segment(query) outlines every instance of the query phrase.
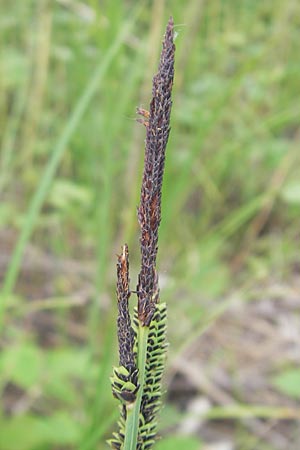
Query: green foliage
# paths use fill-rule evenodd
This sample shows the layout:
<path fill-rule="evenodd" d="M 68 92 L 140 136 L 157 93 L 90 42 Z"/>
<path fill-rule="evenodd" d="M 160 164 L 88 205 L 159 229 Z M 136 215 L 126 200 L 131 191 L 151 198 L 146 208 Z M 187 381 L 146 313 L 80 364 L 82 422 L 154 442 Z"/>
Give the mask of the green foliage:
<path fill-rule="evenodd" d="M 300 399 L 300 368 L 290 368 L 283 371 L 277 375 L 273 379 L 273 385 L 284 394 L 285 394 L 296 399 Z"/>
<path fill-rule="evenodd" d="M 199 450 L 203 447 L 202 446 L 199 440 L 195 438 L 191 437 L 181 436 L 177 435 L 179 436 L 174 436 L 165 438 L 158 442 L 156 446 L 156 450 L 180 450 L 184 449 L 195 450 Z"/>
<path fill-rule="evenodd" d="M 12 346 L 4 352 L 2 353 L 0 361 L 3 371 L 7 379 L 16 384 L 23 389 L 27 389 L 33 386 L 40 381 L 43 372 L 42 361 L 42 351 L 32 344 L 26 343 L 27 344 L 16 346 Z"/>
<path fill-rule="evenodd" d="M 293 180 L 295 181 L 291 180 L 290 182 L 286 184 L 282 190 L 282 194 L 281 192 L 282 197 L 285 202 L 290 204 L 299 205 L 300 203 L 300 185 L 299 181 Z"/>
<path fill-rule="evenodd" d="M 10 450 L 28 450 L 49 449 L 57 445 L 76 445 L 79 437 L 79 430 L 73 418 L 64 412 L 46 417 L 39 417 L 28 414 L 17 416 L 9 420 L 0 420 L 1 436 L 1 449 Z M 2 448 L 2 442 L 4 446 Z"/>

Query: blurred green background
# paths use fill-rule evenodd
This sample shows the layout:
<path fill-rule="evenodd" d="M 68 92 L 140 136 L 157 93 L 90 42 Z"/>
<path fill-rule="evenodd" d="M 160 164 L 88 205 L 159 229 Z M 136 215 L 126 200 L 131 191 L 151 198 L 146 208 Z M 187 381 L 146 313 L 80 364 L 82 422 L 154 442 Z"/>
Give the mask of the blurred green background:
<path fill-rule="evenodd" d="M 170 348 L 165 383 L 167 395 L 160 423 L 162 439 L 156 449 L 225 449 L 300 449 L 298 401 L 300 397 L 299 338 L 300 258 L 299 249 L 300 180 L 299 176 L 300 104 L 300 3 L 296 0 L 186 0 L 159 0 L 140 2 L 113 0 L 35 0 L 1 1 L 0 197 L 1 354 L 0 360 L 2 403 L 0 419 L 0 450 L 103 450 L 118 418 L 117 403 L 111 395 L 109 377 L 117 358 L 115 319 L 115 257 L 124 242 L 129 243 L 132 290 L 135 286 L 139 263 L 139 232 L 136 215 L 142 171 L 145 130 L 136 120 L 135 106 L 148 107 L 165 26 L 170 15 L 174 16 L 176 35 L 176 64 L 171 133 L 167 151 L 159 251 L 159 268 L 162 299 L 168 303 Z"/>

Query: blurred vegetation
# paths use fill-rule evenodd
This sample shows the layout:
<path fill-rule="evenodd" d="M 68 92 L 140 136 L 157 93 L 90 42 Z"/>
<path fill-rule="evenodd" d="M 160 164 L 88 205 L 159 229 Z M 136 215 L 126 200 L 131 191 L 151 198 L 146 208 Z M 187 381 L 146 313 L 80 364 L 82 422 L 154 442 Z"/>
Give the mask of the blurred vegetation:
<path fill-rule="evenodd" d="M 135 106 L 148 107 L 152 77 L 156 69 L 163 31 L 169 14 L 173 14 L 176 26 L 176 66 L 174 103 L 163 193 L 163 217 L 160 234 L 159 264 L 163 298 L 169 305 L 170 366 L 176 353 L 227 307 L 226 294 L 234 289 L 246 292 L 248 283 L 278 276 L 286 279 L 300 261 L 298 249 L 299 234 L 300 184 L 299 177 L 300 3 L 296 0 L 226 0 L 173 0 L 146 2 L 81 0 L 27 0 L 15 2 L 2 0 L 0 19 L 1 34 L 0 119 L 1 126 L 0 207 L 1 273 L 2 285 L 0 315 L 1 334 L 0 381 L 4 399 L 0 420 L 0 450 L 103 449 L 117 416 L 116 405 L 110 392 L 109 377 L 116 355 L 114 288 L 116 254 L 124 242 L 129 243 L 132 270 L 138 266 L 139 252 L 136 212 L 140 187 L 143 156 L 144 128 L 136 122 Z M 160 441 L 158 449 L 201 448 L 196 436 Z M 289 389 L 290 375 L 276 374 L 274 381 L 278 388 L 299 398 L 299 388 Z M 46 275 L 40 280 L 41 261 L 45 261 Z M 45 314 L 51 318 L 50 331 L 44 327 Z M 285 368 L 295 381 L 296 368 Z"/>

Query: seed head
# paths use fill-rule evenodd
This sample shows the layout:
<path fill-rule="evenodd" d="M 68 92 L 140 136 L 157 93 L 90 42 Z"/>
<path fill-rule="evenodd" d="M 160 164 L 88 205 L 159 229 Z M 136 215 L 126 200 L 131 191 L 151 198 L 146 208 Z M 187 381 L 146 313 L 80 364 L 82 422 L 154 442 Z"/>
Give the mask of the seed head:
<path fill-rule="evenodd" d="M 120 366 L 123 366 L 129 370 L 135 367 L 133 348 L 134 344 L 134 333 L 131 324 L 128 302 L 130 296 L 129 279 L 129 270 L 128 247 L 126 243 L 122 248 L 122 253 L 118 256 L 117 267 L 117 284 L 118 314 L 117 325 L 118 331 L 119 353 L 119 360 Z"/>
<path fill-rule="evenodd" d="M 159 65 L 158 72 L 153 78 L 152 97 L 149 111 L 138 108 L 137 112 L 144 118 L 139 120 L 146 126 L 145 157 L 140 203 L 138 210 L 138 218 L 141 229 L 141 270 L 139 275 L 137 288 L 138 298 L 138 315 L 140 322 L 144 325 L 149 325 L 154 311 L 155 305 L 159 297 L 158 278 L 156 270 L 156 262 L 158 247 L 158 230 L 161 219 L 161 193 L 165 159 L 165 152 L 170 130 L 170 118 L 172 102 L 171 97 L 174 73 L 174 58 L 175 46 L 173 41 L 174 31 L 174 19 L 170 18 L 165 33 Z"/>

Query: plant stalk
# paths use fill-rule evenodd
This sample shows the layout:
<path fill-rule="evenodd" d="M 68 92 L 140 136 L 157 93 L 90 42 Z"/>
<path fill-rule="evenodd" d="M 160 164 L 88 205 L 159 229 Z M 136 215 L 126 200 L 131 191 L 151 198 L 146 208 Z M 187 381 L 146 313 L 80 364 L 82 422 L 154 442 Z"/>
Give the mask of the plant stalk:
<path fill-rule="evenodd" d="M 145 376 L 145 372 L 149 327 L 140 325 L 138 331 L 138 350 L 137 361 L 139 373 L 139 381 L 140 387 L 135 402 L 127 407 L 127 418 L 126 422 L 125 433 L 124 450 L 136 450 L 137 444 L 139 424 L 139 420 L 140 410 L 143 393 L 143 389 Z"/>

